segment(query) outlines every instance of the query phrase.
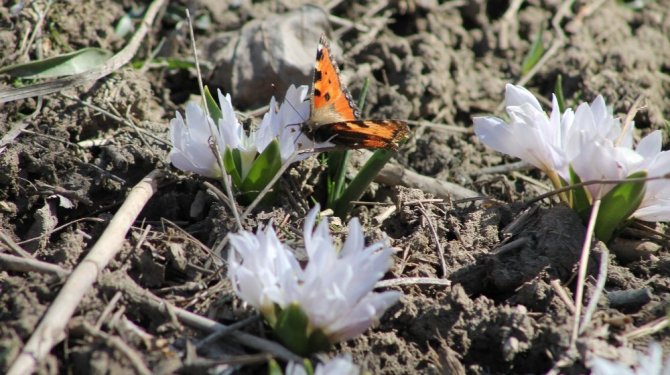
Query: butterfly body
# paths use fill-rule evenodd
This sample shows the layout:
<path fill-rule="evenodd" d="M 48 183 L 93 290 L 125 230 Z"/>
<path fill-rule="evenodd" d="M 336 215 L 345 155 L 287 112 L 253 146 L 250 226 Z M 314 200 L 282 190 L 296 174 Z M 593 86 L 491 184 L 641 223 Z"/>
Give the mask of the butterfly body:
<path fill-rule="evenodd" d="M 322 35 L 318 46 L 311 97 L 311 109 L 309 119 L 301 126 L 301 130 L 310 138 L 317 142 L 329 142 L 342 147 L 351 149 L 364 148 L 387 149 L 396 150 L 398 142 L 408 138 L 409 132 L 406 122 L 396 120 L 382 120 L 360 119 L 360 111 L 354 102 L 349 92 L 340 79 L 339 69 L 331 54 L 327 39 Z"/>

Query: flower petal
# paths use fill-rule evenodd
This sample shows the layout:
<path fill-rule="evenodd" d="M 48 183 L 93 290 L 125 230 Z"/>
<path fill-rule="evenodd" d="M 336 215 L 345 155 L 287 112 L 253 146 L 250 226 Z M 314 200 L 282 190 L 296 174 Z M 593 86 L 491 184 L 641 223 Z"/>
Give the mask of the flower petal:
<path fill-rule="evenodd" d="M 518 85 L 506 84 L 505 89 L 505 103 L 506 107 L 515 106 L 520 106 L 523 104 L 529 104 L 537 110 L 542 111 L 542 108 L 539 102 L 532 93 L 523 87 Z"/>

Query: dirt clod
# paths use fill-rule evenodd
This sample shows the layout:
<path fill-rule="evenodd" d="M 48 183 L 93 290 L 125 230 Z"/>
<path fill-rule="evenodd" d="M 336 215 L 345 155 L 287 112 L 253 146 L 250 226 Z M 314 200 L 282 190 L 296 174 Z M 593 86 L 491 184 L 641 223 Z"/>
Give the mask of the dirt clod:
<path fill-rule="evenodd" d="M 667 0 L 574 2 L 561 21 L 562 38 L 551 23 L 565 2 L 529 1 L 514 9 L 515 1 L 329 1 L 326 8 L 288 1 L 169 2 L 131 62 L 104 78 L 59 93 L 1 104 L 0 122 L 0 256 L 24 255 L 56 267 L 65 274 L 80 265 L 137 182 L 156 168 L 172 171 L 127 234 L 122 250 L 99 275 L 70 320 L 65 336 L 37 366 L 37 373 L 141 373 L 144 366 L 154 373 L 215 373 L 232 369 L 246 373 L 266 373 L 268 357 L 229 334 L 198 347 L 210 331 L 187 324 L 174 310 L 182 309 L 227 325 L 240 324 L 239 331 L 275 341 L 270 329 L 236 295 L 227 275 L 228 234 L 239 229 L 231 208 L 213 192 L 221 182 L 183 173 L 169 166 L 169 123 L 177 111 L 184 114 L 186 98 L 200 96 L 182 7 L 187 6 L 195 22 L 195 37 L 207 87 L 230 94 L 244 126 L 255 127 L 273 95 L 280 100 L 289 85 L 311 84 L 317 43 L 322 32 L 329 37 L 345 83 L 356 100 L 365 92 L 364 118 L 409 120 L 412 135 L 393 157 L 401 168 L 478 192 L 468 199 L 438 199 L 423 190 L 375 182 L 351 210 L 363 225 L 367 242 L 388 241 L 396 251 L 386 279 L 421 280 L 393 287 L 404 295 L 381 319 L 378 326 L 352 340 L 337 344 L 325 357 L 349 353 L 355 363 L 375 374 L 449 374 L 587 373 L 595 356 L 635 364 L 635 352 L 656 341 L 670 351 L 669 330 L 651 330 L 666 318 L 670 302 L 670 257 L 667 246 L 668 225 L 659 224 L 654 231 L 624 231 L 610 246 L 607 277 L 600 281 L 598 271 L 603 250 L 594 250 L 588 264 L 584 304 L 594 301 L 596 308 L 574 348 L 570 348 L 577 269 L 585 233 L 584 221 L 572 210 L 547 199 L 528 208 L 524 202 L 547 191 L 548 180 L 534 168 L 491 173 L 489 168 L 517 161 L 486 148 L 473 135 L 472 117 L 483 114 L 504 117 L 502 103 L 505 84 L 523 82 L 547 107 L 560 75 L 568 107 L 603 95 L 617 117 L 624 117 L 636 102 L 635 137 L 666 129 L 670 111 L 670 5 Z M 0 68 L 95 46 L 118 53 L 130 38 L 117 32 L 121 20 L 138 28 L 145 1 L 50 2 L 38 0 L 0 7 Z M 0 270 L 0 373 L 6 373 L 61 289 L 63 280 L 38 267 L 31 271 L 10 268 Z M 329 177 L 324 161 L 319 155 L 292 165 L 275 187 L 276 201 L 263 202 L 240 223 L 250 231 L 272 224 L 303 260 L 301 230 L 306 212 L 317 202 L 325 206 Z M 531 78 L 521 67 L 538 36 L 546 52 L 558 46 Z M 338 244 L 347 237 L 346 218 L 332 218 L 330 228 Z M 0 73 L 0 90 L 35 82 Z M 600 299 L 593 297 L 599 281 L 606 283 Z M 347 179 L 358 171 L 352 164 Z"/>

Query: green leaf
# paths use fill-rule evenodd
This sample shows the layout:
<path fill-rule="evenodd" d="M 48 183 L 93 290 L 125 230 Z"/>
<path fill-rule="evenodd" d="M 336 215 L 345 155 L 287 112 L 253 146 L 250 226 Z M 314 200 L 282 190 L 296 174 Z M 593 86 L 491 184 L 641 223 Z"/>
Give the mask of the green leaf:
<path fill-rule="evenodd" d="M 295 353 L 302 356 L 306 356 L 315 352 L 327 350 L 331 345 L 326 336 L 319 330 L 311 331 L 309 319 L 298 304 L 292 304 L 279 312 L 276 323 L 273 330 L 285 346 Z"/>
<path fill-rule="evenodd" d="M 556 96 L 560 112 L 562 113 L 565 111 L 566 107 L 563 89 L 562 80 L 562 76 L 563 75 L 559 74 L 556 79 L 554 92 Z"/>
<path fill-rule="evenodd" d="M 252 201 L 269 183 L 281 167 L 282 163 L 279 142 L 275 138 L 254 161 L 246 177 L 239 188 L 244 195 L 244 199 Z"/>
<path fill-rule="evenodd" d="M 218 106 L 217 102 L 213 97 L 208 87 L 205 85 L 204 90 L 205 103 L 207 107 L 210 117 L 213 119 L 214 123 L 218 125 L 219 121 L 223 116 L 221 111 Z"/>
<path fill-rule="evenodd" d="M 646 181 L 632 181 L 618 184 L 602 198 L 601 206 L 596 223 L 594 232 L 599 239 L 605 242 L 609 241 L 617 228 L 634 213 L 641 203 L 645 193 Z M 626 177 L 630 179 L 644 178 L 648 175 L 645 171 L 641 171 Z"/>
<path fill-rule="evenodd" d="M 303 366 L 305 369 L 307 373 L 307 375 L 313 375 L 314 373 L 314 368 L 310 360 L 306 358 L 303 361 Z"/>
<path fill-rule="evenodd" d="M 522 75 L 526 75 L 539 61 L 543 55 L 545 50 L 542 41 L 542 35 L 545 30 L 544 24 L 537 33 L 534 41 L 528 53 L 524 59 L 522 63 L 522 67 L 521 69 Z"/>
<path fill-rule="evenodd" d="M 572 189 L 570 192 L 571 195 L 572 207 L 580 216 L 585 222 L 588 220 L 591 204 L 590 194 L 588 190 L 585 186 L 580 187 Z M 582 182 L 581 180 L 572 167 L 570 165 L 569 172 L 570 174 L 571 184 L 578 184 Z"/>
<path fill-rule="evenodd" d="M 85 48 L 77 51 L 27 63 L 17 64 L 0 69 L 0 73 L 8 74 L 14 78 L 51 78 L 72 75 L 85 72 L 101 66 L 112 56 L 112 52 L 98 48 Z"/>
<path fill-rule="evenodd" d="M 618 3 L 622 6 L 626 7 L 630 9 L 638 11 L 642 9 L 646 6 L 649 1 L 647 0 L 618 0 L 617 3 Z"/>
<path fill-rule="evenodd" d="M 394 154 L 394 152 L 389 150 L 382 149 L 376 151 L 361 169 L 342 194 L 337 201 L 333 209 L 336 216 L 343 218 L 347 215 L 351 207 L 351 202 L 359 199 L 383 167 Z"/>
<path fill-rule="evenodd" d="M 360 112 L 364 109 L 365 102 L 369 88 L 369 79 L 367 76 L 364 81 L 358 103 L 357 102 Z"/>
<path fill-rule="evenodd" d="M 326 206 L 330 208 L 334 207 L 338 199 L 342 194 L 346 186 L 346 168 L 349 157 L 349 153 L 348 149 L 343 151 L 332 151 L 327 154 L 327 158 L 328 172 L 327 181 L 328 201 Z"/>
<path fill-rule="evenodd" d="M 223 164 L 225 169 L 227 173 L 231 176 L 233 184 L 239 189 L 242 185 L 241 175 L 240 170 L 241 170 L 239 154 L 239 150 L 228 147 L 224 150 L 223 160 Z"/>
<path fill-rule="evenodd" d="M 274 328 L 274 332 L 285 345 L 288 348 L 297 354 L 305 356 L 309 354 L 310 348 L 308 343 L 307 332 L 309 325 L 309 320 L 307 316 L 297 304 L 292 304 L 279 312 L 277 321 Z"/>
<path fill-rule="evenodd" d="M 132 67 L 135 69 L 139 69 L 143 67 L 145 63 L 149 63 L 151 68 L 158 68 L 179 69 L 184 70 L 188 69 L 195 68 L 195 63 L 191 60 L 176 58 L 156 58 L 149 62 L 142 60 L 132 62 Z"/>
<path fill-rule="evenodd" d="M 270 359 L 268 363 L 268 375 L 283 375 L 283 372 L 281 368 L 278 363 L 274 359 Z"/>
<path fill-rule="evenodd" d="M 330 341 L 326 335 L 322 331 L 317 329 L 313 331 L 310 335 L 308 339 L 308 345 L 311 351 L 310 353 L 313 353 L 321 351 L 327 351 L 332 345 Z"/>

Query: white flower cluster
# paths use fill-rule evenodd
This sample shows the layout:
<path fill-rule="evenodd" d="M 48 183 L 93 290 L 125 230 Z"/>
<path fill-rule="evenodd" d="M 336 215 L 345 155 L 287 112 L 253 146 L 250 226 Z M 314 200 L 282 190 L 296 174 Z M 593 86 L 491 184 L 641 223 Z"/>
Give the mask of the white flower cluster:
<path fill-rule="evenodd" d="M 350 356 L 349 355 L 334 358 L 327 362 L 322 364 L 318 364 L 314 371 L 314 375 L 358 375 L 362 372 L 359 367 L 353 363 Z M 285 375 L 307 375 L 308 373 L 306 369 L 300 364 L 292 362 L 287 365 Z"/>
<path fill-rule="evenodd" d="M 229 277 L 239 297 L 260 311 L 268 321 L 272 321 L 277 315 L 276 307 L 282 309 L 296 303 L 307 317 L 312 330 L 320 330 L 331 343 L 349 339 L 362 333 L 378 320 L 385 310 L 399 299 L 401 293 L 393 291 L 378 293 L 371 292 L 376 282 L 381 279 L 391 265 L 392 249 L 380 242 L 366 247 L 361 226 L 355 217 L 348 225 L 349 234 L 341 250 L 336 249 L 329 233 L 327 220 L 322 220 L 314 231 L 318 210 L 318 205 L 307 215 L 304 226 L 304 244 L 309 261 L 303 269 L 291 251 L 280 242 L 272 225 L 254 234 L 245 231 L 230 235 L 231 250 L 229 260 Z"/>
<path fill-rule="evenodd" d="M 670 151 L 661 151 L 662 135 L 660 131 L 654 131 L 642 139 L 634 149 L 633 135 L 634 123 L 624 127 L 607 106 L 602 96 L 598 96 L 591 104 L 581 103 L 575 111 L 567 109 L 561 114 L 556 96 L 552 99 L 552 112 L 548 115 L 544 112 L 538 100 L 524 87 L 507 84 L 505 98 L 506 109 L 510 119 L 509 123 L 495 117 L 474 117 L 474 130 L 483 143 L 496 150 L 519 158 L 541 169 L 550 176 L 557 175 L 565 181 L 570 181 L 570 167 L 578 175 L 581 181 L 623 179 L 638 171 L 646 171 L 649 177 L 663 176 L 670 173 Z M 648 221 L 670 221 L 670 188 L 666 179 L 647 181 L 644 199 L 632 217 Z M 592 197 L 597 198 L 602 197 L 616 185 L 613 184 L 595 184 L 587 186 Z"/>
<path fill-rule="evenodd" d="M 246 176 L 257 154 L 261 153 L 273 139 L 278 139 L 282 161 L 286 161 L 296 149 L 306 149 L 318 147 L 300 131 L 300 124 L 310 117 L 310 102 L 305 100 L 309 91 L 307 86 L 296 87 L 291 85 L 287 91 L 282 105 L 277 108 L 277 103 L 274 97 L 271 99 L 269 111 L 265 114 L 261 123 L 256 131 L 252 131 L 247 135 L 236 117 L 230 95 L 223 96 L 218 90 L 218 99 L 222 117 L 216 124 L 199 104 L 192 102 L 186 103 L 185 118 L 178 112 L 170 122 L 170 136 L 173 147 L 168 157 L 174 166 L 184 171 L 191 172 L 207 177 L 220 177 L 222 173 L 215 155 L 209 145 L 210 140 L 216 143 L 221 153 L 227 148 L 238 149 L 241 157 L 242 179 Z M 302 160 L 309 155 L 302 155 L 294 160 Z"/>
<path fill-rule="evenodd" d="M 668 357 L 664 364 L 663 357 L 662 347 L 657 342 L 650 345 L 648 355 L 637 352 L 638 364 L 633 368 L 624 364 L 602 358 L 596 358 L 591 361 L 592 375 L 670 375 L 670 357 Z"/>

